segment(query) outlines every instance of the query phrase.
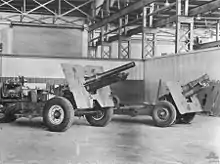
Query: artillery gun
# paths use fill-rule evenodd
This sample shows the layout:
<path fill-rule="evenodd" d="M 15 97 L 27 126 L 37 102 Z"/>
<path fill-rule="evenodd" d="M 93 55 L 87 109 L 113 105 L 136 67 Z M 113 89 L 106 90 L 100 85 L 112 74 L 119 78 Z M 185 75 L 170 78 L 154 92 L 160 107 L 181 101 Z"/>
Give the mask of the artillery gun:
<path fill-rule="evenodd" d="M 141 105 L 132 105 L 127 106 L 123 104 L 116 109 L 114 114 L 125 114 L 133 116 L 140 115 L 151 115 L 156 125 L 160 127 L 166 127 L 170 126 L 175 123 L 190 123 L 194 118 L 196 113 L 203 111 L 200 104 L 199 100 L 196 96 L 200 91 L 209 86 L 209 76 L 206 74 L 182 86 L 179 82 L 166 82 L 167 93 L 161 95 L 160 93 L 161 91 L 162 81 L 160 80 L 158 88 L 157 97 L 154 103 L 144 103 Z"/>
<path fill-rule="evenodd" d="M 0 123 L 12 122 L 13 121 L 20 117 L 34 118 L 35 117 L 43 117 L 43 121 L 50 131 L 60 132 L 65 131 L 72 125 L 74 116 L 79 116 L 77 117 L 85 116 L 89 123 L 94 126 L 106 126 L 112 118 L 114 105 L 109 85 L 121 81 L 126 80 L 128 73 L 122 72 L 135 66 L 135 62 L 132 62 L 104 72 L 103 67 L 93 66 L 88 66 L 84 67 L 80 65 L 65 64 L 61 64 L 67 83 L 57 86 L 51 85 L 43 89 L 37 88 L 32 88 L 28 87 L 27 82 L 24 77 L 9 79 L 0 84 Z"/>
<path fill-rule="evenodd" d="M 205 88 L 209 86 L 210 80 L 208 75 L 206 74 L 205 74 L 200 77 L 192 81 L 191 81 L 184 85 L 180 85 L 179 83 L 169 82 L 167 82 L 167 86 L 169 91 L 169 93 L 164 95 L 159 98 L 161 100 L 165 100 L 171 103 L 174 107 L 176 111 L 176 118 L 175 123 L 190 123 L 198 112 L 203 112 L 201 105 L 196 95 Z"/>

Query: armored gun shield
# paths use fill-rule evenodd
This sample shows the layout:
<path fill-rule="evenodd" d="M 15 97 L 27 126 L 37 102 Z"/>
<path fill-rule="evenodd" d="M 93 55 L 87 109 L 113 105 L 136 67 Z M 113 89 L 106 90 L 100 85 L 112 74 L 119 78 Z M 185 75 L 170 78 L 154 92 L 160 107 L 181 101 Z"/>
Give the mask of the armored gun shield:
<path fill-rule="evenodd" d="M 77 107 L 78 108 L 92 108 L 93 106 L 93 101 L 94 99 L 98 101 L 102 108 L 103 107 L 110 107 L 114 106 L 111 96 L 111 93 L 110 86 L 106 86 L 97 90 L 95 94 L 92 94 L 87 91 L 84 85 L 86 82 L 86 77 L 91 76 L 93 76 L 102 72 L 103 72 L 103 67 L 99 66 L 86 66 L 84 67 L 80 65 L 65 64 L 61 64 L 64 74 L 69 86 L 71 92 L 73 93 Z"/>
<path fill-rule="evenodd" d="M 182 86 L 178 83 L 174 82 L 168 82 L 166 83 L 172 97 L 180 113 L 181 114 L 198 112 L 202 112 L 203 111 L 200 103 L 196 95 L 198 93 L 205 88 L 209 86 L 209 84 L 210 80 L 208 75 L 206 74 Z"/>
<path fill-rule="evenodd" d="M 167 82 L 166 84 L 169 89 L 170 92 L 177 108 L 180 113 L 180 114 L 191 113 L 197 112 L 201 112 L 203 111 L 200 103 L 196 95 L 194 95 L 190 97 L 190 101 L 187 99 L 186 98 L 182 92 L 183 92 L 181 85 L 175 82 Z"/>

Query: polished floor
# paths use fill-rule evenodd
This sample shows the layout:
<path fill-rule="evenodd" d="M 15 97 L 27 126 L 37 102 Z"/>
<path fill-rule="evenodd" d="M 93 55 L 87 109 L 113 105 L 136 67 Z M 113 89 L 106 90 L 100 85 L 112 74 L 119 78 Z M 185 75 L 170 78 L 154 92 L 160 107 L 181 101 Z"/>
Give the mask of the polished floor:
<path fill-rule="evenodd" d="M 161 128 L 155 127 L 150 117 L 144 116 L 132 118 L 128 116 L 115 116 L 111 123 L 106 127 L 102 128 L 98 127 L 91 127 L 84 118 L 75 120 L 75 124 L 65 133 L 56 133 L 48 132 L 44 127 L 40 119 L 35 119 L 30 122 L 28 119 L 22 119 L 10 124 L 0 124 L 0 164 L 210 164 L 215 163 L 220 155 L 220 118 L 203 116 L 197 115 L 192 124 L 180 124 L 167 128 Z"/>

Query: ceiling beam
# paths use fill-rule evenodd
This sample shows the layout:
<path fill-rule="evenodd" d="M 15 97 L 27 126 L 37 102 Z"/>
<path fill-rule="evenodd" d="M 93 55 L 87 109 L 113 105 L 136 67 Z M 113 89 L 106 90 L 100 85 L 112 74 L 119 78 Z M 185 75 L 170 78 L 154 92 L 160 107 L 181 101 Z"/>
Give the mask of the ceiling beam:
<path fill-rule="evenodd" d="M 204 5 L 210 2 L 211 1 L 193 1 L 189 3 L 192 5 L 194 5 L 199 6 Z"/>
<path fill-rule="evenodd" d="M 173 22 L 176 22 L 177 18 L 177 16 L 175 15 L 173 16 L 172 16 L 168 18 L 164 18 L 155 22 L 154 25 L 154 27 L 160 27 Z"/>
<path fill-rule="evenodd" d="M 214 10 L 220 7 L 220 0 L 215 0 L 217 1 L 213 1 L 204 5 L 200 6 L 190 10 L 189 12 L 189 16 L 195 16 L 202 13 L 205 13 L 211 10 Z M 156 27 L 160 27 L 165 25 L 176 21 L 177 20 L 177 16 L 175 15 L 170 17 L 169 18 L 160 20 L 155 22 L 154 25 Z"/>
<path fill-rule="evenodd" d="M 215 0 L 217 1 L 213 1 L 209 3 L 203 5 L 190 10 L 189 14 L 190 16 L 194 16 L 198 14 L 206 13 L 206 12 L 214 10 L 219 8 L 220 6 L 220 0 Z"/>
<path fill-rule="evenodd" d="M 131 37 L 131 36 L 142 32 L 142 26 L 139 26 L 137 27 L 127 31 L 127 34 L 123 34 L 120 36 L 124 39 Z M 117 34 L 109 37 L 107 42 L 113 42 L 119 40 L 119 34 Z M 97 45 L 100 45 L 101 44 L 100 39 L 97 43 Z"/>
<path fill-rule="evenodd" d="M 101 21 L 96 23 L 89 26 L 89 31 L 95 30 L 96 29 L 102 26 L 106 25 L 106 24 L 118 19 L 119 18 L 132 12 L 139 9 L 144 7 L 145 6 L 150 4 L 156 0 L 139 0 L 139 1 L 133 4 L 128 6 L 129 7 L 124 8 L 118 12 L 106 18 L 105 18 Z"/>
<path fill-rule="evenodd" d="M 169 6 L 165 6 L 158 9 L 147 15 L 149 16 L 153 15 L 157 15 L 162 12 L 166 11 L 166 15 L 168 11 L 166 10 L 172 11 L 168 9 L 170 9 L 176 5 L 175 1 L 174 3 L 170 4 Z M 168 15 L 170 13 L 169 11 Z"/>
<path fill-rule="evenodd" d="M 141 26 L 139 26 L 137 27 L 127 31 L 127 34 L 123 34 L 120 36 L 124 39 L 130 38 L 131 36 L 136 35 L 143 32 L 143 27 Z M 109 37 L 107 42 L 113 42 L 119 40 L 119 36 L 117 33 L 116 35 L 112 35 L 114 36 Z M 146 28 L 144 29 L 146 33 L 154 33 L 158 32 L 158 30 L 153 28 Z M 99 41 L 98 40 L 97 45 L 99 45 L 102 43 Z"/>

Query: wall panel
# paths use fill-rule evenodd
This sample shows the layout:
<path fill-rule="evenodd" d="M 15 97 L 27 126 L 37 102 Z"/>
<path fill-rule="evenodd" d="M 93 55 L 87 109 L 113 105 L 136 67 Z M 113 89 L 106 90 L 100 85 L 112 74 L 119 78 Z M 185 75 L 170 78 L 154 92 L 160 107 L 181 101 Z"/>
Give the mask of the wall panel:
<path fill-rule="evenodd" d="M 8 56 L 3 57 L 2 62 L 2 76 L 14 76 L 21 75 L 29 77 L 51 78 L 64 78 L 63 72 L 62 72 L 60 64 L 62 63 L 66 63 L 79 64 L 84 66 L 87 65 L 95 65 L 102 66 L 106 70 L 131 62 L 130 60 L 125 61 L 123 60 L 102 60 L 97 59 L 91 60 L 84 58 L 52 58 L 38 58 L 20 57 L 16 57 L 16 55 L 12 57 Z M 127 71 L 130 73 L 128 79 L 133 80 L 143 80 L 143 66 L 144 62 L 138 60 L 135 62 L 137 66 Z"/>
<path fill-rule="evenodd" d="M 38 55 L 42 56 L 46 55 L 53 56 L 55 55 L 66 56 L 80 57 L 85 56 L 87 48 L 83 50 L 84 47 L 83 44 L 86 45 L 87 41 L 86 35 L 80 30 L 78 29 L 65 29 L 36 27 L 18 26 L 14 26 L 13 29 L 13 54 L 34 55 Z"/>

